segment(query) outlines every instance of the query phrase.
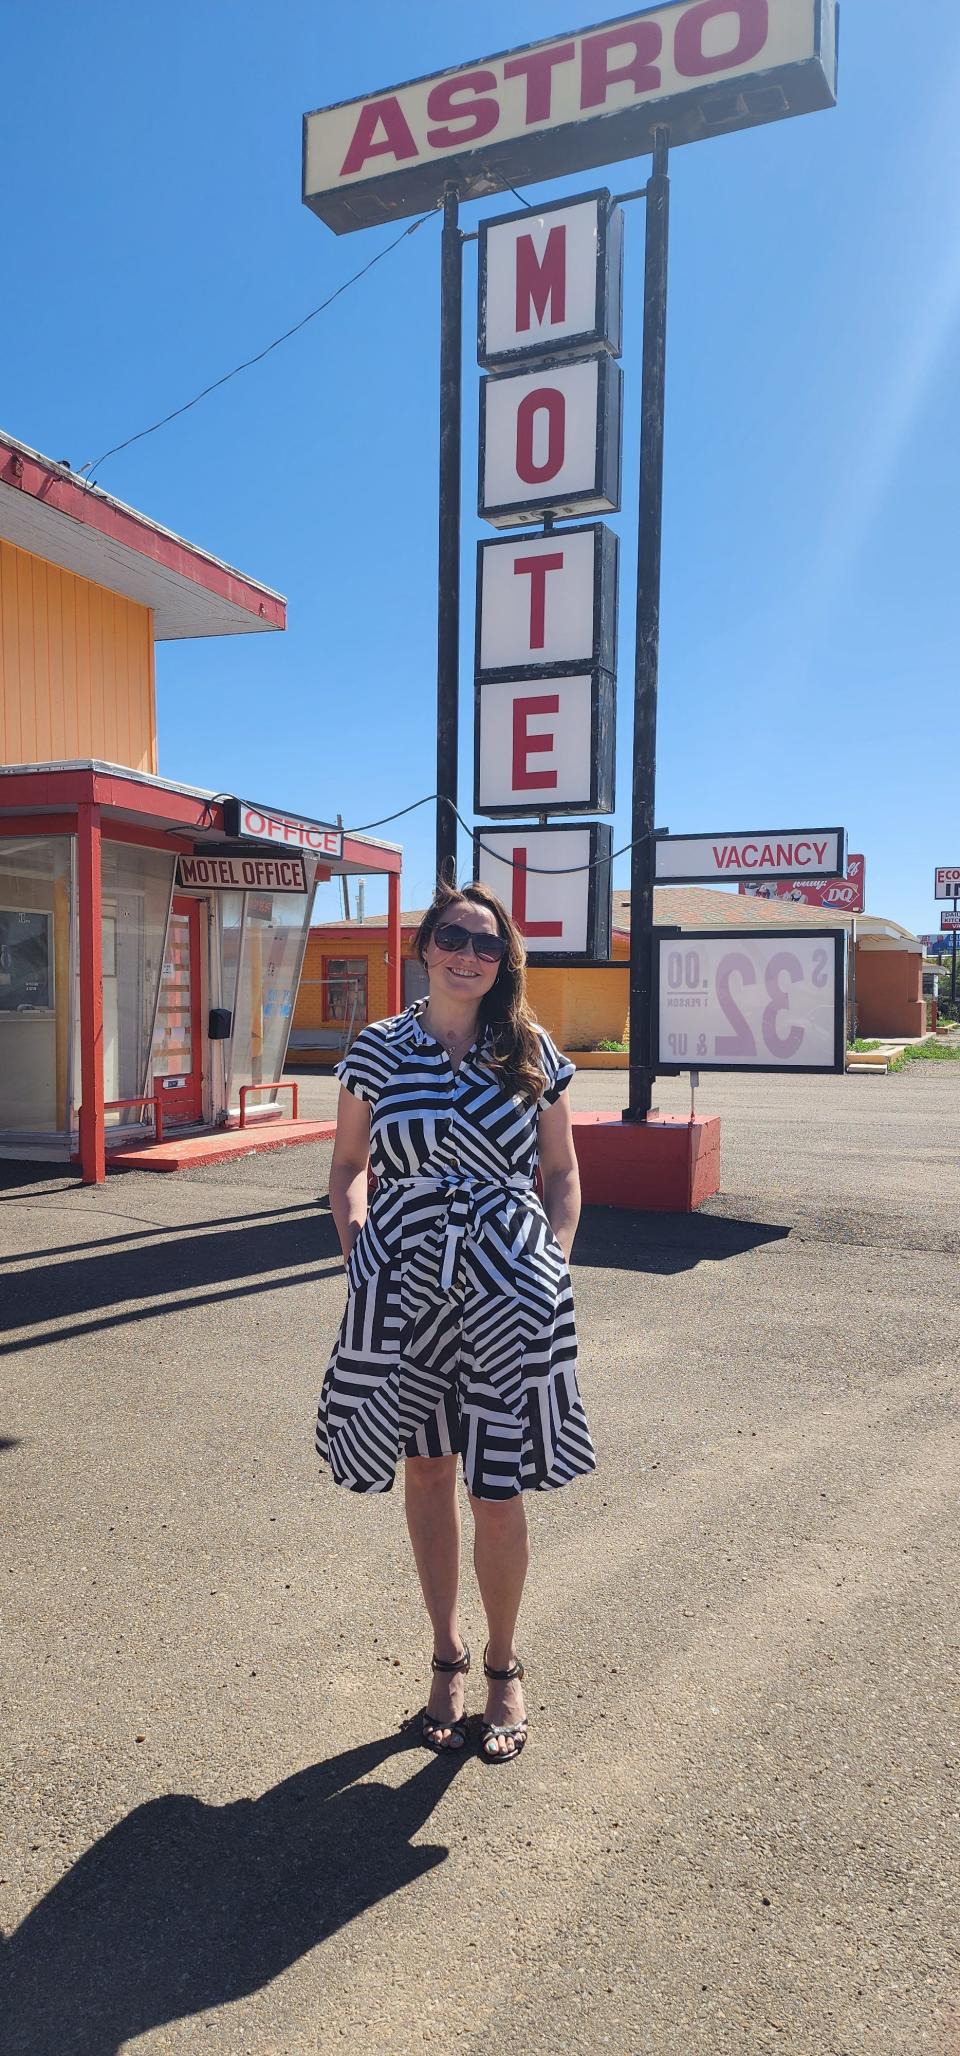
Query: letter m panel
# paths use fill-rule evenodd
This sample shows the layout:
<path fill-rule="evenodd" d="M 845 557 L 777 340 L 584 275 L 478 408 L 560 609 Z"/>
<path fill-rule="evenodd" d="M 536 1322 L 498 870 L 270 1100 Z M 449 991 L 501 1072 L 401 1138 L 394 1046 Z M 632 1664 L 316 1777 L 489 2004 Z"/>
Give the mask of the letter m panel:
<path fill-rule="evenodd" d="M 487 368 L 587 349 L 602 349 L 620 356 L 623 249 L 623 216 L 606 189 L 517 214 L 485 220 L 479 226 L 478 362 Z"/>

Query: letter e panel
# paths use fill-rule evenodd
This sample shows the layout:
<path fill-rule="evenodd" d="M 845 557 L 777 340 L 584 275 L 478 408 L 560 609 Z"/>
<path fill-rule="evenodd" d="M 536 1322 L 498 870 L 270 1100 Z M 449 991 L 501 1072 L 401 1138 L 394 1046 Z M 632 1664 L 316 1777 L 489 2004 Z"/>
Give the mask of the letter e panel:
<path fill-rule="evenodd" d="M 578 675 L 519 679 L 507 677 L 478 682 L 475 703 L 475 812 L 492 815 L 613 812 L 615 801 L 615 684 L 610 674 L 595 670 Z"/>
<path fill-rule="evenodd" d="M 671 1076 L 681 1071 L 842 1072 L 845 1062 L 845 1014 L 846 930 L 829 929 L 737 932 L 654 930 L 654 1046 L 658 1073 Z"/>
<path fill-rule="evenodd" d="M 524 213 L 484 220 L 479 226 L 478 362 L 487 369 L 510 365 L 529 358 L 598 348 L 619 357 L 622 343 L 623 214 L 606 190 L 560 201 Z"/>

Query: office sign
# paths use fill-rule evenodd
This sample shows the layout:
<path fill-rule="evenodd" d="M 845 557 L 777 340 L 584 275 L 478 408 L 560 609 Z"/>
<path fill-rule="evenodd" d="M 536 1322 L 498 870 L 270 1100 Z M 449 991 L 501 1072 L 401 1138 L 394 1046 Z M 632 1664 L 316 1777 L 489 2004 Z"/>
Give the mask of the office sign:
<path fill-rule="evenodd" d="M 935 899 L 940 900 L 948 900 L 960 896 L 960 866 L 944 866 L 937 868 L 935 876 Z"/>
<path fill-rule="evenodd" d="M 478 360 L 482 366 L 495 368 L 531 358 L 601 348 L 619 357 L 622 339 L 623 214 L 606 190 L 555 202 L 533 211 L 480 221 L 479 230 L 479 285 Z"/>
<path fill-rule="evenodd" d="M 831 106 L 836 100 L 837 49 L 835 0 L 673 0 L 673 4 L 648 8 L 309 113 L 304 118 L 302 200 L 338 234 L 438 207 L 446 181 L 456 181 L 465 201 L 649 153 L 656 125 L 669 126 L 672 147 Z"/>
<path fill-rule="evenodd" d="M 621 443 L 621 372 L 607 355 L 596 356 L 487 377 L 481 383 L 478 515 L 498 527 L 541 522 L 545 511 L 564 518 L 618 510 L 620 501 Z"/>
<path fill-rule="evenodd" d="M 541 537 L 492 539 L 478 543 L 475 669 L 478 678 L 510 673 L 523 676 L 527 668 L 541 676 L 597 666 L 612 672 L 616 669 L 618 537 L 602 523 L 565 529 Z"/>
<path fill-rule="evenodd" d="M 475 706 L 475 811 L 491 815 L 521 812 L 612 812 L 614 805 L 615 749 L 615 684 L 609 673 L 598 670 L 581 674 L 537 679 L 499 678 L 478 683 Z"/>
<path fill-rule="evenodd" d="M 178 888 L 185 890 L 235 890 L 265 893 L 306 893 L 308 888 L 304 858 L 298 854 L 285 857 L 224 854 L 211 853 L 189 857 L 182 854 L 178 860 Z"/>
<path fill-rule="evenodd" d="M 666 836 L 657 838 L 655 849 L 655 876 L 659 883 L 709 883 L 739 881 L 745 878 L 790 879 L 807 872 L 843 878 L 846 855 L 846 834 L 842 828 L 789 831 L 755 831 L 729 835 Z"/>
<path fill-rule="evenodd" d="M 610 865 L 613 832 L 608 824 L 591 823 L 538 827 L 519 823 L 508 828 L 480 829 L 474 832 L 474 876 L 504 899 L 523 935 L 528 955 L 533 961 L 574 962 L 609 958 L 611 942 L 611 898 Z"/>
<path fill-rule="evenodd" d="M 280 845 L 287 849 L 298 849 L 324 860 L 341 858 L 343 853 L 343 831 L 335 826 L 277 813 L 242 800 L 231 798 L 223 802 L 225 834 L 230 837 Z"/>
<path fill-rule="evenodd" d="M 845 1059 L 845 932 L 834 930 L 751 932 L 655 932 L 658 1067 L 664 1070 L 842 1071 Z"/>

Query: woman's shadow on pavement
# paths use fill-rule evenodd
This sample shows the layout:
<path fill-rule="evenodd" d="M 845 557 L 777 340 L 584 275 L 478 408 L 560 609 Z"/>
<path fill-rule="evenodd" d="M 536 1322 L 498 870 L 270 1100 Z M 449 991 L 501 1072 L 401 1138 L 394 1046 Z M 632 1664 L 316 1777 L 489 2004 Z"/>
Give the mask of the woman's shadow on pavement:
<path fill-rule="evenodd" d="M 241 1998 L 259 1989 L 346 1922 L 441 1864 L 449 1852 L 443 1845 L 411 1845 L 464 1761 L 467 1752 L 434 1757 L 396 1788 L 382 1783 L 356 1784 L 391 1756 L 412 1746 L 407 1734 L 380 1738 L 294 1775 L 258 1798 L 216 1807 L 184 1794 L 159 1797 L 134 1810 L 78 1861 L 0 1948 L 0 2044 L 16 2056 L 115 2056 L 124 2044 L 162 2024 Z"/>

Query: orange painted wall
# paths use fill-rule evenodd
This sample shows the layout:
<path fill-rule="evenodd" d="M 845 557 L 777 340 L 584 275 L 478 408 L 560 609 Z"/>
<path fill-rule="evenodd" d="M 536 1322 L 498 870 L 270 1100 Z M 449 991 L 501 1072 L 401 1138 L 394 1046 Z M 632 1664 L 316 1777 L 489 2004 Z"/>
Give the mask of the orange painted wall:
<path fill-rule="evenodd" d="M 922 996 L 922 959 L 920 955 L 897 950 L 881 951 L 858 947 L 856 963 L 856 1005 L 858 1034 L 864 1038 L 894 1038 L 900 1036 L 920 1036 L 926 1032 L 925 1011 Z"/>
<path fill-rule="evenodd" d="M 157 762 L 152 611 L 0 540 L 0 764 L 24 764 L 97 757 L 152 774 Z"/>
<path fill-rule="evenodd" d="M 616 936 L 613 953 L 624 962 L 608 967 L 584 967 L 530 968 L 527 979 L 530 1002 L 537 1019 L 563 1048 L 573 1050 L 590 1048 L 602 1040 L 622 1040 L 626 1030 L 629 999 L 628 938 Z M 322 979 L 324 960 L 331 957 L 364 957 L 368 966 L 368 1019 L 383 1018 L 387 1013 L 386 929 L 318 929 L 311 931 L 293 1022 L 294 1031 L 323 1026 L 322 987 L 309 981 Z M 412 930 L 403 931 L 403 958 L 411 956 Z"/>

